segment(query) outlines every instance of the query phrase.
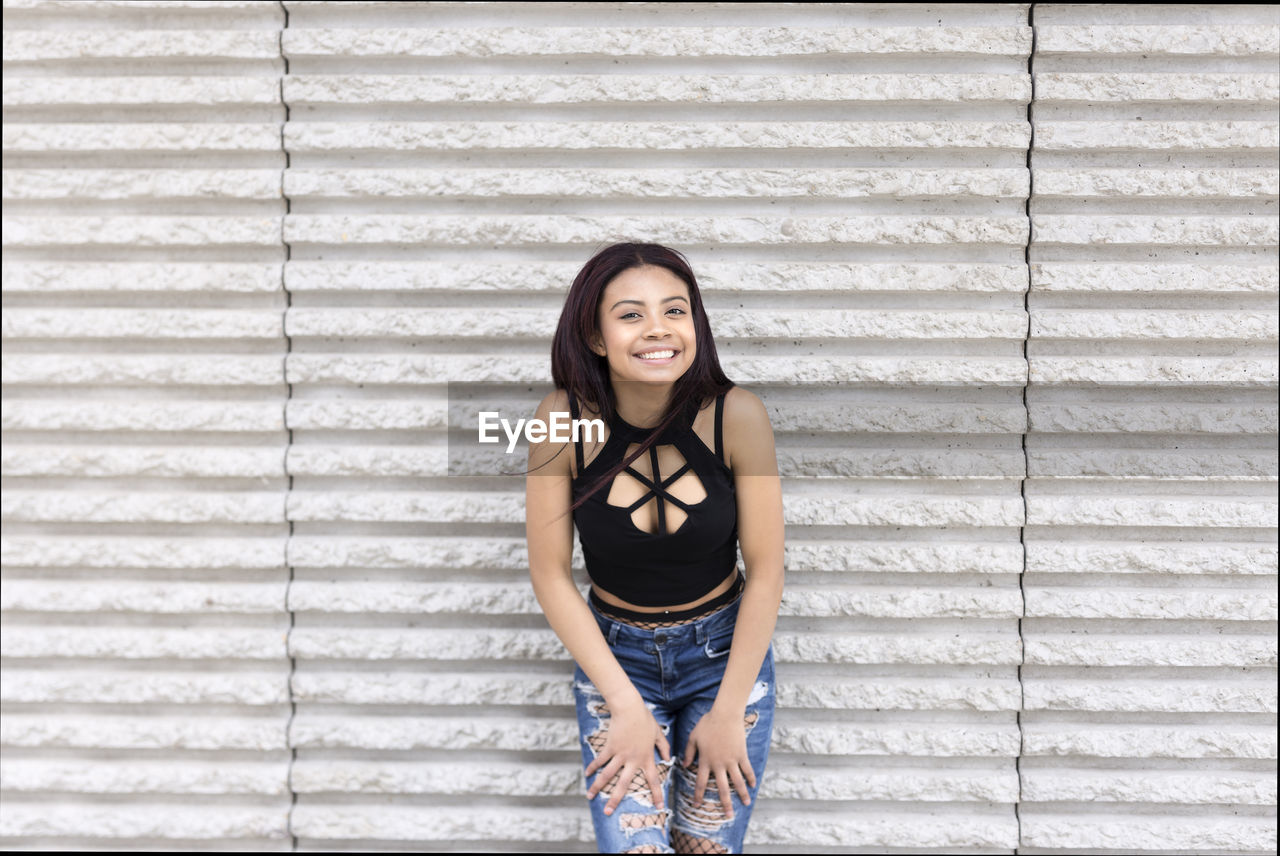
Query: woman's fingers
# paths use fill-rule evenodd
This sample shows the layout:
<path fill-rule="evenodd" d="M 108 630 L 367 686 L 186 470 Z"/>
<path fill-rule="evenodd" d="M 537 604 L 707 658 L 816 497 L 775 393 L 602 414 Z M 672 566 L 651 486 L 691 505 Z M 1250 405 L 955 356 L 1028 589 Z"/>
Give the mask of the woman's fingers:
<path fill-rule="evenodd" d="M 604 810 L 606 815 L 611 815 L 617 807 L 628 787 L 630 781 L 635 772 L 635 766 L 630 763 L 622 767 L 621 774 L 610 798 Z"/>
<path fill-rule="evenodd" d="M 725 812 L 726 818 L 733 819 L 733 809 L 729 781 L 729 777 L 726 770 L 722 769 L 717 771 L 715 775 L 716 785 L 719 795 L 721 804 Z"/>
<path fill-rule="evenodd" d="M 587 798 L 592 799 L 611 781 L 621 765 L 621 760 L 614 756 L 600 771 L 595 780 L 587 792 Z"/>
<path fill-rule="evenodd" d="M 655 809 L 659 811 L 663 810 L 664 806 L 663 791 L 662 783 L 660 774 L 655 763 L 650 761 L 644 772 L 650 786 L 650 791 Z"/>
<path fill-rule="evenodd" d="M 706 764 L 699 763 L 694 792 L 694 804 L 695 808 L 700 808 L 703 800 L 704 793 L 708 783 L 709 770 Z"/>
<path fill-rule="evenodd" d="M 750 805 L 750 797 L 749 790 L 746 779 L 738 765 L 733 765 L 730 769 L 730 776 L 732 780 L 733 789 L 737 792 L 742 803 L 745 805 Z"/>
<path fill-rule="evenodd" d="M 606 757 L 602 754 L 598 754 L 588 765 L 585 769 L 584 774 L 588 778 L 607 761 Z"/>

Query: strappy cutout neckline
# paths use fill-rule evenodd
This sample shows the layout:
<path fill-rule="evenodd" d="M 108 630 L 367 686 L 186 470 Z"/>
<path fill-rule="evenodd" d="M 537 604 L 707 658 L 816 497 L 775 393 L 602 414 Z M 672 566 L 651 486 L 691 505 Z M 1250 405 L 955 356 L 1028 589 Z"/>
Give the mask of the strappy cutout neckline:
<path fill-rule="evenodd" d="M 695 510 L 706 504 L 710 497 L 710 491 L 682 448 L 690 436 L 728 472 L 722 457 L 722 433 L 724 392 L 715 399 L 715 449 L 711 450 L 692 427 L 682 436 L 668 428 L 648 450 L 649 474 L 640 472 L 633 465 L 644 459 L 642 455 L 615 475 L 608 487 L 604 504 L 617 514 L 624 515 L 628 526 L 643 535 L 653 538 L 662 538 L 676 535 L 684 529 Z M 605 446 L 616 441 L 624 444 L 623 459 L 653 430 L 635 427 L 615 414 Z M 583 478 L 585 469 L 583 447 L 574 441 L 578 476 L 575 481 Z M 673 527 L 669 527 L 668 501 L 684 515 Z M 663 458 L 675 466 L 675 471 L 663 477 L 659 449 Z M 576 403 L 570 393 L 570 409 L 573 420 L 579 418 Z M 652 530 L 643 527 L 637 517 L 641 515 L 641 520 L 656 524 Z M 670 489 L 683 483 L 682 496 L 678 496 Z M 656 502 L 656 521 L 646 508 Z M 603 453 L 602 449 L 592 462 L 597 463 Z"/>

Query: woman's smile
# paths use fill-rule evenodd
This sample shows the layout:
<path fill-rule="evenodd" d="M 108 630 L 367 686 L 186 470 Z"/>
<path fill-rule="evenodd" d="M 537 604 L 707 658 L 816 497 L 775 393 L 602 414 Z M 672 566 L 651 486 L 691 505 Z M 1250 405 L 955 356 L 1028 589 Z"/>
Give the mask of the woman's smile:
<path fill-rule="evenodd" d="M 662 366 L 671 364 L 681 352 L 679 349 L 669 348 L 661 348 L 659 349 L 650 349 L 641 352 L 634 355 L 637 359 L 646 364 Z"/>

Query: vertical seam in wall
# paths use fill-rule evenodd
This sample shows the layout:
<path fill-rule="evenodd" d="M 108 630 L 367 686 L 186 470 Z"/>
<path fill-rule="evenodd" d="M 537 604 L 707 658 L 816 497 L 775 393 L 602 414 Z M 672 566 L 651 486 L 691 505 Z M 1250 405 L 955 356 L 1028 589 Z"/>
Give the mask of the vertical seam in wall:
<path fill-rule="evenodd" d="M 296 673 L 296 658 L 291 654 L 292 635 L 295 625 L 295 614 L 291 607 L 291 592 L 294 575 L 291 554 L 291 547 L 294 527 L 289 508 L 289 501 L 294 486 L 289 461 L 293 440 L 289 409 L 293 390 L 289 380 L 288 365 L 292 347 L 288 328 L 291 297 L 287 283 L 286 270 L 290 256 L 290 248 L 285 235 L 285 223 L 291 207 L 285 188 L 285 175 L 289 167 L 289 155 L 285 141 L 285 130 L 290 117 L 289 106 L 285 100 L 283 85 L 288 72 L 288 61 L 283 50 L 283 31 L 288 28 L 289 13 L 284 1 L 279 0 L 284 22 L 278 33 L 278 55 L 282 62 L 282 71 L 279 81 L 279 95 L 284 114 L 280 130 L 280 146 L 284 161 L 281 171 L 280 190 L 284 203 L 284 213 L 280 222 L 280 240 L 284 252 L 281 267 L 281 286 L 285 300 L 282 319 L 282 331 L 286 347 L 282 363 L 282 370 L 286 393 L 283 412 L 283 421 L 286 433 L 284 468 L 287 481 L 284 508 L 287 530 L 285 549 L 285 560 L 288 571 L 284 604 L 289 616 L 289 628 L 286 635 L 286 652 L 289 657 L 289 671 L 287 684 L 290 712 L 285 734 L 289 758 L 287 776 L 290 804 L 286 820 L 286 829 L 293 851 L 298 850 L 298 839 L 293 830 L 293 817 L 298 795 L 292 780 L 297 758 L 292 732 L 297 710 L 294 694 L 294 680 Z"/>
<path fill-rule="evenodd" d="M 1022 552 L 1022 565 L 1019 575 L 1019 590 L 1021 606 L 1018 622 L 1018 634 L 1020 661 L 1017 670 L 1020 700 L 1016 718 L 1019 741 L 1018 755 L 1015 759 L 1015 772 L 1017 777 L 1018 797 L 1014 807 L 1017 835 L 1016 853 L 1021 851 L 1023 835 L 1020 811 L 1023 798 L 1023 777 L 1021 763 L 1025 747 L 1023 712 L 1025 708 L 1025 688 L 1023 674 L 1025 662 L 1025 643 L 1023 623 L 1026 611 L 1025 580 L 1027 564 L 1026 532 L 1028 517 L 1026 489 L 1029 476 L 1029 456 L 1027 450 L 1027 438 L 1030 428 L 1030 415 L 1028 403 L 1028 390 L 1030 381 L 1029 342 L 1031 333 L 1030 298 L 1032 283 L 1030 253 L 1033 231 L 1030 209 L 1034 188 L 1034 173 L 1032 165 L 1032 155 L 1034 148 L 1034 132 L 1033 109 L 1036 97 L 1034 71 L 1034 59 L 1037 47 L 1034 20 L 1034 3 L 1028 5 L 1028 25 L 1031 31 L 1031 47 L 1029 53 L 1027 70 L 1031 89 L 1027 109 L 1029 136 L 1026 158 L 1028 177 L 1028 194 L 1025 206 L 1028 230 L 1024 257 L 1027 279 L 1024 294 L 1024 311 L 1027 325 L 1023 345 L 1023 353 L 1025 377 L 1022 393 L 1024 412 L 1024 427 L 1021 442 L 1024 459 L 1024 471 L 1020 486 L 1023 508 L 1023 521 L 1019 535 Z"/>

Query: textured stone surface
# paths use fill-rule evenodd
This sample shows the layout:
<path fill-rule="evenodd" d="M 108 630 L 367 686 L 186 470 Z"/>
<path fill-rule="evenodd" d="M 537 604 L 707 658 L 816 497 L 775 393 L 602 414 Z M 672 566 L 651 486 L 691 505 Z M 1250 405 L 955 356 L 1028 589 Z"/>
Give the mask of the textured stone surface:
<path fill-rule="evenodd" d="M 1037 50 L 1055 54 L 1155 54 L 1247 57 L 1257 55 L 1276 55 L 1279 49 L 1276 29 L 1256 26 L 1206 25 L 1193 26 L 1166 24 L 1161 26 L 1077 26 L 1043 25 L 1036 28 Z"/>
<path fill-rule="evenodd" d="M 276 79 L 269 77 L 165 77 L 147 76 L 129 77 L 111 76 L 107 77 L 29 78 L 5 77 L 3 91 L 5 108 L 27 106 L 90 107 L 137 105 L 168 108 L 191 105 L 212 107 L 245 104 L 279 104 L 281 87 Z"/>
<path fill-rule="evenodd" d="M 484 808 L 467 807 L 431 808 L 403 806 L 357 806 L 311 803 L 297 806 L 292 813 L 290 827 L 294 834 L 319 841 L 375 840 L 404 843 L 418 841 L 437 842 L 558 842 L 569 841 L 594 842 L 590 819 L 585 812 L 560 808 L 522 807 Z"/>
<path fill-rule="evenodd" d="M 1214 434 L 1229 435 L 1271 434 L 1277 431 L 1277 408 L 1264 405 L 1208 405 L 1171 401 L 1162 403 L 1138 404 L 1045 404 L 1029 408 L 1030 426 L 1039 434 L 1065 432 Z"/>
<path fill-rule="evenodd" d="M 697 270 L 698 287 L 705 294 L 751 292 L 809 292 L 842 294 L 848 292 L 1024 292 L 1027 287 L 1025 267 L 1000 264 L 812 262 L 733 263 L 714 259 Z M 476 292 L 550 292 L 559 295 L 577 272 L 575 264 L 527 262 L 419 262 L 311 260 L 294 259 L 285 268 L 285 281 L 290 293 L 343 291 Z M 1260 281 L 1266 278 L 1263 268 L 1250 268 L 1247 273 Z M 1269 268 L 1272 291 L 1278 277 Z M 1222 277 L 1221 267 L 1213 271 Z"/>
<path fill-rule="evenodd" d="M 575 766 L 558 763 L 443 763 L 320 761 L 302 762 L 294 766 L 291 782 L 298 793 L 411 794 L 471 796 L 499 795 L 516 797 L 577 796 L 585 792 L 582 774 Z"/>
<path fill-rule="evenodd" d="M 1140 215 L 1113 216 L 1093 215 L 1046 215 L 1031 217 L 1033 240 L 1042 244 L 1211 246 L 1275 246 L 1280 240 L 1280 226 L 1273 218 L 1218 216 L 1162 216 Z"/>
<path fill-rule="evenodd" d="M 16 793 L 50 791 L 90 794 L 166 794 L 251 795 L 283 795 L 288 793 L 288 764 L 281 760 L 274 763 L 221 763 L 197 765 L 179 761 L 132 762 L 125 764 L 115 761 L 104 762 L 6 761 L 1 767 L 6 787 Z"/>
<path fill-rule="evenodd" d="M 1275 294 L 1280 289 L 1280 272 L 1272 265 L 1248 265 L 1144 264 L 1140 263 L 1118 264 L 1094 263 L 1086 265 L 1073 264 L 1033 263 L 1030 267 L 1032 292 L 1150 292 L 1163 293 L 1174 292 L 1201 293 L 1231 292 Z M 1074 172 L 1060 171 L 1065 175 L 1079 174 Z M 1036 170 L 1037 179 L 1045 171 Z"/>
<path fill-rule="evenodd" d="M 1259 679 L 1237 680 L 1219 679 L 1210 683 L 1192 679 L 1102 680 L 1024 680 L 1024 710 L 1048 710 L 1114 712 L 1215 713 L 1276 713 L 1276 685 L 1259 675 Z"/>
<path fill-rule="evenodd" d="M 1274 728 L 1264 724 L 1250 728 L 1226 726 L 1219 722 L 1208 725 L 1179 725 L 1175 727 L 1154 725 L 1117 726 L 1113 725 L 1046 724 L 1032 721 L 1024 725 L 1024 754 L 1028 756 L 1057 756 L 1067 758 L 1144 758 L 1167 759 L 1230 758 L 1275 760 L 1277 756 L 1277 740 Z"/>
<path fill-rule="evenodd" d="M 1277 571 L 1277 552 L 1271 545 L 1223 544 L 1212 545 L 1139 543 L 1123 544 L 1077 544 L 1032 542 L 1026 544 L 1027 571 L 1034 573 L 1076 573 L 1139 574 L 1274 575 Z"/>
<path fill-rule="evenodd" d="M 458 28 L 445 32 L 429 29 L 291 29 L 283 32 L 282 52 L 290 58 L 339 57 L 474 57 L 582 55 L 676 57 L 703 56 L 788 56 L 889 53 L 928 54 L 968 53 L 1023 55 L 1029 48 L 1029 29 L 1005 27 L 914 27 L 910 26 L 817 28 L 807 27 L 716 26 L 712 27 L 521 27 L 503 26 L 480 29 Z M 1237 39 L 1258 38 L 1251 29 L 1243 28 Z"/>
<path fill-rule="evenodd" d="M 1273 150 L 1280 144 L 1280 123 L 1269 121 L 1230 120 L 1220 121 L 1067 121 L 1040 124 L 1036 129 L 1036 148 L 1043 151 L 1172 150 L 1194 151 Z"/>
<path fill-rule="evenodd" d="M 285 381 L 280 377 L 284 354 L 273 356 L 256 356 L 220 355 L 214 359 L 183 355 L 100 356 L 90 361 L 71 356 L 11 354 L 3 359 L 4 382 L 16 384 L 91 384 L 129 386 L 133 385 L 250 386 L 281 387 Z"/>
<path fill-rule="evenodd" d="M 209 447 L 197 450 L 181 448 L 85 448 L 25 445 L 5 449 L 0 458 L 5 476 L 71 476 L 87 478 L 128 477 L 149 477 L 187 479 L 212 478 L 243 478 L 266 479 L 284 474 L 284 454 L 282 449 L 244 449 Z"/>
<path fill-rule="evenodd" d="M 4 246 L 9 247 L 85 246 L 113 246 L 131 248 L 206 246 L 252 246 L 276 249 L 280 242 L 280 218 L 264 216 L 241 217 L 227 216 L 179 217 L 163 216 L 131 216 L 109 217 L 62 216 L 58 217 L 14 217 L 3 220 Z"/>
<path fill-rule="evenodd" d="M 853 721 L 830 725 L 788 725 L 784 718 L 775 721 L 773 750 L 808 755 L 853 756 L 1008 758 L 1018 754 L 1019 734 L 1012 720 L 1006 725 L 958 724 L 951 722 L 925 722 L 913 727 L 901 727 L 894 720 L 883 723 L 860 723 Z"/>
<path fill-rule="evenodd" d="M 96 538 L 83 536 L 9 537 L 0 540 L 4 565 L 48 568 L 69 567 L 105 568 L 230 569 L 284 568 L 287 543 L 283 537 L 261 538 L 140 537 L 136 535 Z M 145 589 L 135 589 L 127 582 L 117 580 L 97 586 L 93 583 L 58 595 L 62 603 L 71 604 L 83 597 L 94 603 L 130 602 Z M 195 588 L 160 584 L 154 591 L 164 593 L 164 603 L 180 608 L 193 597 L 213 608 L 232 591 L 252 592 L 255 601 L 260 588 L 219 587 L 220 594 Z M 24 588 L 21 597 L 53 597 L 50 590 Z M 105 587 L 118 588 L 118 595 L 102 592 Z M 247 607 L 247 602 L 235 600 L 242 607 Z"/>
<path fill-rule="evenodd" d="M 909 149 L 981 148 L 1025 150 L 1030 135 L 1026 121 L 890 121 L 869 123 L 797 121 L 784 124 L 730 121 L 712 124 L 674 121 L 596 122 L 414 122 L 386 120 L 364 123 L 344 123 L 319 121 L 287 124 L 283 135 L 288 151 L 303 154 L 318 152 L 415 152 L 466 149 L 598 150 L 781 149 Z M 1270 123 L 1250 132 L 1260 148 L 1280 136 L 1280 124 Z"/>
<path fill-rule="evenodd" d="M 274 59 L 279 55 L 277 34 L 268 30 L 179 31 L 157 30 L 62 31 L 44 32 L 28 31 L 13 31 L 5 43 L 6 58 L 14 62 L 29 62 L 77 59 L 222 59 L 229 60 Z"/>
<path fill-rule="evenodd" d="M 1159 73 L 1083 72 L 1079 73 L 1039 72 L 1036 76 L 1036 100 L 1047 103 L 1058 101 L 1097 102 L 1211 102 L 1223 103 L 1240 102 L 1266 104 L 1280 99 L 1280 75 L 1212 72 L 1182 73 Z"/>
<path fill-rule="evenodd" d="M 174 122 L 129 124 L 71 123 L 5 123 L 2 134 L 3 148 L 6 152 L 60 153 L 145 152 L 150 154 L 181 153 L 200 155 L 215 155 L 221 153 L 279 153 L 280 129 L 278 124 L 257 122 L 190 123 Z"/>
<path fill-rule="evenodd" d="M 977 802 L 1010 803 L 1018 800 L 1018 782 L 1016 772 L 1011 767 L 1001 775 L 992 775 L 990 771 L 933 770 L 904 767 L 881 773 L 869 773 L 853 770 L 827 770 L 812 766 L 790 768 L 780 765 L 770 765 L 760 788 L 760 797 L 803 800 L 811 804 L 829 800 L 864 800 L 914 802 Z"/>
<path fill-rule="evenodd" d="M 1195 340 L 1227 339 L 1249 342 L 1265 342 L 1277 339 L 1277 313 L 1269 312 L 1212 311 L 1190 312 L 1163 311 L 1158 314 L 1135 311 L 1079 311 L 1039 310 L 1031 318 L 1031 335 L 1039 339 L 1148 340 L 1188 339 Z"/>
<path fill-rule="evenodd" d="M 277 402 L 247 403 L 240 402 L 220 404 L 196 400 L 184 401 L 169 400 L 132 403 L 125 401 L 99 401 L 91 403 L 79 403 L 72 401 L 44 401 L 27 399 L 6 404 L 3 415 L 3 426 L 6 430 L 86 432 L 141 432 L 148 433 L 171 432 L 218 432 L 239 433 L 268 432 L 283 433 L 285 426 L 281 404 Z M 282 459 L 283 451 L 276 450 L 270 453 Z"/>
<path fill-rule="evenodd" d="M 1089 823 L 1081 823 L 1078 817 L 1032 816 L 1022 820 L 1022 839 L 1024 846 L 1060 849 L 1109 849 L 1129 847 L 1131 842 L 1142 842 L 1144 849 L 1186 851 L 1217 850 L 1255 852 L 1265 852 L 1274 847 L 1277 831 L 1275 819 L 1236 817 L 1230 820 L 1191 816 L 1184 819 L 1158 818 L 1137 818 L 1122 820 L 1091 818 Z"/>
<path fill-rule="evenodd" d="M 46 170 L 28 169 L 4 171 L 3 190 L 5 200 L 70 200 L 79 199 L 114 200 L 225 199 L 230 200 L 281 199 L 280 171 L 276 169 L 222 170 L 169 169 L 165 170 L 100 170 L 78 169 Z"/>
<path fill-rule="evenodd" d="M 1031 771 L 1023 777 L 1023 799 L 1028 802 L 1102 802 L 1137 803 L 1269 805 L 1276 801 L 1276 781 L 1272 775 L 1245 772 L 1223 773 L 1200 771 L 1193 773 L 1161 773 L 1157 771 L 1145 771 L 1139 774 L 1125 771 Z"/>
<path fill-rule="evenodd" d="M 179 839 L 215 842 L 220 839 L 289 839 L 287 805 L 276 808 L 250 808 L 204 804 L 194 807 L 178 807 L 166 802 L 149 805 L 142 801 L 133 806 L 102 806 L 86 803 L 47 805 L 37 803 L 9 804 L 0 823 L 0 835 L 37 837 L 54 836 L 126 841 L 130 839 Z"/>
<path fill-rule="evenodd" d="M 1204 452 L 1153 449 L 1148 451 L 1099 452 L 1095 450 L 1051 453 L 1047 452 L 1027 453 L 1027 467 L 1031 477 L 1068 478 L 1134 478 L 1274 481 L 1277 464 L 1275 452 L 1253 451 L 1237 454 L 1220 454 Z"/>
<path fill-rule="evenodd" d="M 1025 664 L 1064 666 L 1094 666 L 1273 667 L 1277 666 L 1277 646 L 1274 639 L 1243 638 L 1237 636 L 1188 639 L 1171 636 L 1163 638 L 1130 638 L 1114 635 L 1100 635 L 1085 639 L 1075 635 L 1027 633 L 1025 644 Z"/>
<path fill-rule="evenodd" d="M 433 749 L 482 750 L 565 751 L 577 749 L 580 739 L 575 721 L 568 717 L 543 718 L 534 716 L 422 717 L 411 715 L 326 715 L 302 711 L 290 727 L 292 744 L 300 749 L 359 749 L 380 751 Z"/>
<path fill-rule="evenodd" d="M 1210 619 L 1242 621 L 1275 621 L 1277 617 L 1277 592 L 1236 591 L 1218 592 L 1200 589 L 1149 590 L 1117 587 L 1101 591 L 1066 589 L 1038 589 L 1026 592 L 1025 610 L 1028 617 L 1119 618 L 1146 619 Z"/>
<path fill-rule="evenodd" d="M 629 168 L 538 170 L 304 169 L 286 171 L 284 193 L 292 200 L 316 198 L 516 197 L 687 198 L 828 198 L 946 196 L 977 197 L 1026 197 L 1029 177 L 1025 169 L 980 170 L 904 169 L 680 169 L 648 170 Z M 41 189 L 50 182 L 37 175 L 27 180 Z"/>
<path fill-rule="evenodd" d="M 1277 505 L 1275 501 L 1258 497 L 1240 498 L 1213 496 L 1164 497 L 1160 496 L 1130 497 L 1046 497 L 1027 497 L 1027 525 L 1166 526 L 1235 528 L 1274 527 L 1276 523 Z"/>
<path fill-rule="evenodd" d="M 978 216 L 757 217 L 641 217 L 540 215 L 470 216 L 288 214 L 284 220 L 284 240 L 291 245 L 308 244 L 363 246 L 429 245 L 468 246 L 479 244 L 522 246 L 553 244 L 594 245 L 600 235 L 643 235 L 674 244 L 730 244 L 765 245 L 809 244 L 962 245 L 1024 246 L 1029 224 L 1025 218 Z M 1237 244 L 1251 236 L 1276 232 L 1265 223 L 1242 219 L 1236 226 Z M 38 241 L 38 221 L 16 220 L 17 241 L 25 243 Z M 66 227 L 91 232 L 98 223 L 88 218 L 82 223 L 67 223 Z M 179 223 L 166 223 L 166 234 L 180 234 Z M 121 231 L 136 224 L 136 219 L 119 223 Z M 1203 228 L 1221 231 L 1216 224 L 1205 223 Z M 193 234 L 201 224 L 192 221 Z"/>
<path fill-rule="evenodd" d="M 1128 198 L 1133 197 L 1174 197 L 1187 199 L 1245 197 L 1273 198 L 1280 194 L 1280 173 L 1276 170 L 1226 169 L 1212 170 L 1106 169 L 1083 170 L 1043 169 L 1035 170 L 1036 193 L 1039 198 L 1074 197 Z"/>
<path fill-rule="evenodd" d="M 9 262 L 4 266 L 3 287 L 6 292 L 49 292 L 72 291 L 99 292 L 159 291 L 190 292 L 267 293 L 281 291 L 282 264 L 223 263 L 201 264 L 190 263 L 136 262 L 95 263 L 51 262 Z"/>
<path fill-rule="evenodd" d="M 8 667 L 0 679 L 0 695 L 6 703 L 155 705 L 165 704 L 269 706 L 289 703 L 287 666 L 277 661 L 277 670 L 270 673 L 239 670 L 211 674 L 187 667 L 179 671 L 71 670 L 41 670 Z"/>
<path fill-rule="evenodd" d="M 1017 818 L 991 814 L 958 814 L 944 818 L 905 812 L 878 811 L 862 817 L 822 812 L 792 811 L 775 817 L 753 815 L 750 841 L 760 845 L 783 845 L 795 841 L 797 829 L 804 829 L 804 840 L 812 846 L 852 848 L 861 847 L 886 848 L 907 847 L 948 851 L 966 847 L 1005 849 L 1016 847 L 1019 840 Z"/>
<path fill-rule="evenodd" d="M 156 492 L 112 493 L 32 491 L 13 491 L 6 493 L 0 504 L 5 520 L 33 522 L 74 521 L 99 523 L 124 522 L 185 523 L 265 523 L 284 522 L 284 493 L 177 493 L 165 494 Z"/>
<path fill-rule="evenodd" d="M 0 739 L 6 747 L 98 749 L 122 749 L 284 752 L 288 750 L 288 717 L 238 717 L 219 715 L 175 717 L 152 713 L 131 716 L 102 714 L 31 715 L 16 713 L 6 715 L 0 723 Z"/>
<path fill-rule="evenodd" d="M 719 104 L 723 103 L 838 102 L 1027 102 L 1031 84 L 1025 77 L 1005 74 L 898 73 L 794 75 L 712 74 L 688 75 L 649 74 L 567 75 L 333 75 L 308 74 L 284 77 L 284 100 L 292 106 L 339 104 L 422 104 L 477 103 L 564 104 L 592 102 Z M 1268 75 L 1256 75 L 1248 81 L 1259 92 L 1251 101 L 1267 98 Z M 46 97 L 56 103 L 59 92 Z M 1219 86 L 1235 84 L 1234 79 Z"/>
<path fill-rule="evenodd" d="M 107 627 L 69 627 L 43 626 L 36 628 L 22 627 L 9 624 L 0 634 L 6 655 L 18 659 L 28 658 L 149 660 L 154 659 L 198 660 L 205 659 L 276 660 L 284 655 L 286 630 L 254 630 L 231 627 L 212 629 L 169 629 L 161 628 L 127 629 Z"/>

